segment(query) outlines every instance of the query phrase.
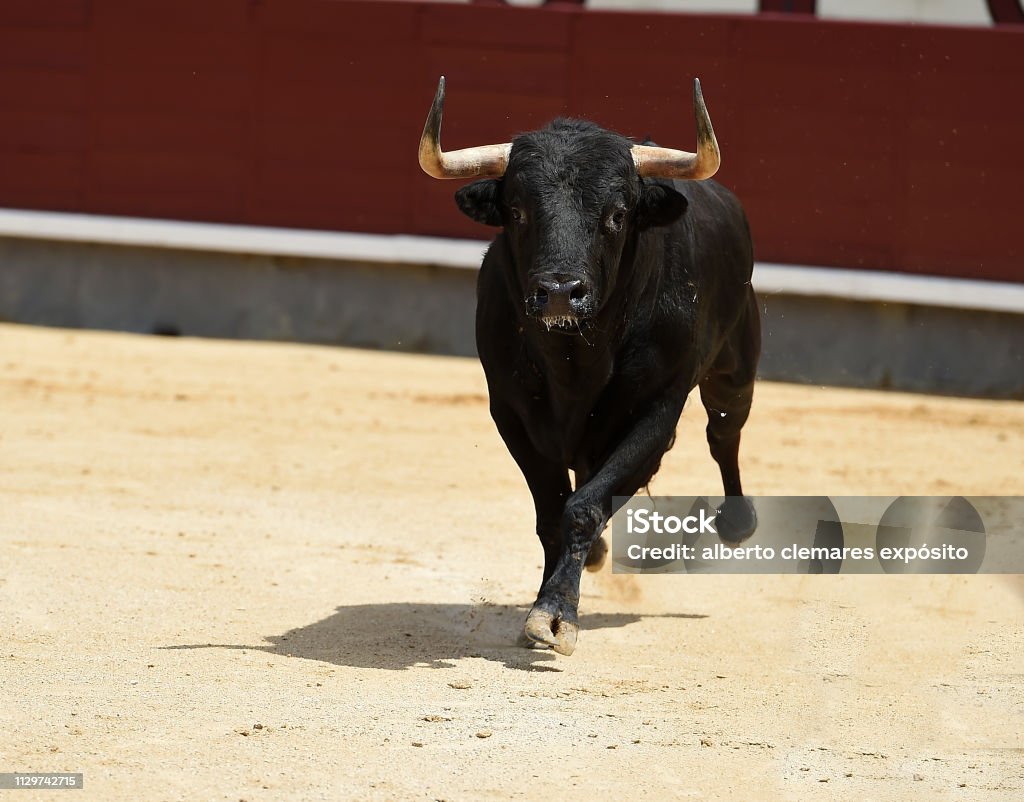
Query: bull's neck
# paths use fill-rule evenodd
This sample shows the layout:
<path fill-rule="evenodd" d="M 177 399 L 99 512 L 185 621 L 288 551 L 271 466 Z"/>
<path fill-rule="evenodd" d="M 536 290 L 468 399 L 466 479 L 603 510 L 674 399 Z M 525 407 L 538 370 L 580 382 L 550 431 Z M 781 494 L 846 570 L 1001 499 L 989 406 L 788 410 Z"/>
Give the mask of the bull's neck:
<path fill-rule="evenodd" d="M 535 320 L 527 320 L 524 329 L 528 350 L 533 360 L 543 366 L 543 372 L 552 388 L 570 395 L 579 396 L 590 394 L 595 384 L 602 386 L 606 380 L 605 371 L 609 372 L 614 355 L 607 330 L 603 330 L 601 319 L 593 323 L 583 324 L 580 333 L 570 334 L 546 330 L 543 324 Z"/>

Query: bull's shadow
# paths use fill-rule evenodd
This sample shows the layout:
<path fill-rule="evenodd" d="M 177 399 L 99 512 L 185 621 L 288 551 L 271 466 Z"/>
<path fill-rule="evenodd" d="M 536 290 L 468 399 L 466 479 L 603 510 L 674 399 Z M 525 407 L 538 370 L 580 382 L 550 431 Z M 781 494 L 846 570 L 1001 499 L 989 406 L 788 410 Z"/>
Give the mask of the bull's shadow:
<path fill-rule="evenodd" d="M 301 658 L 342 666 L 399 670 L 417 667 L 453 668 L 459 658 L 476 657 L 503 663 L 508 668 L 529 671 L 557 671 L 555 655 L 548 650 L 526 649 L 515 644 L 529 608 L 525 606 L 490 604 L 389 603 L 345 606 L 318 622 L 265 638 L 265 644 L 189 644 L 163 647 L 169 649 L 193 649 L 214 648 L 248 650 Z M 608 628 L 624 627 L 637 622 L 645 616 L 622 613 L 592 613 L 580 616 L 581 640 L 585 643 L 587 632 Z M 699 620 L 703 615 L 680 613 L 656 616 Z"/>

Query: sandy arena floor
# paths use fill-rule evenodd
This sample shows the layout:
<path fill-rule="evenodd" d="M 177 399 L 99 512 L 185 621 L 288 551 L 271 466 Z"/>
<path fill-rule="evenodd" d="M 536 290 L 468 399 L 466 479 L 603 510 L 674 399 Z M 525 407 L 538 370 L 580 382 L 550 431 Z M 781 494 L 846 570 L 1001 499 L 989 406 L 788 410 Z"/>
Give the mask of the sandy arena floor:
<path fill-rule="evenodd" d="M 579 648 L 572 658 L 512 647 L 541 573 L 528 492 L 489 419 L 482 375 L 476 361 L 286 345 L 168 339 L 0 325 L 0 771 L 84 771 L 85 791 L 74 800 L 488 799 L 1017 800 L 1024 798 L 1024 583 L 1006 577 L 723 577 L 586 575 Z M 753 494 L 1024 494 L 1024 405 L 762 383 L 741 455 L 746 489 Z M 704 410 L 692 403 L 652 493 L 719 493 L 719 480 L 703 439 Z"/>

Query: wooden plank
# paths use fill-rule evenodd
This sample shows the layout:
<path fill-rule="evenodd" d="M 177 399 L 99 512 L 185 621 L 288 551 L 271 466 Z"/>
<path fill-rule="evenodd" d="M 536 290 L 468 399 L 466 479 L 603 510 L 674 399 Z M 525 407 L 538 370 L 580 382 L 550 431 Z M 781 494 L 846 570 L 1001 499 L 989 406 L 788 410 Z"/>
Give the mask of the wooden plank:
<path fill-rule="evenodd" d="M 92 35 L 94 46 L 92 62 L 99 70 L 138 70 L 144 72 L 152 70 L 180 70 L 189 74 L 206 72 L 239 71 L 245 67 L 247 53 L 245 39 L 235 31 L 197 30 L 179 30 L 171 28 L 159 28 L 143 32 L 128 28 L 99 27 Z"/>
<path fill-rule="evenodd" d="M 0 68 L 20 68 L 76 71 L 84 69 L 88 65 L 89 39 L 87 32 L 80 30 L 55 30 L 15 27 L 0 27 Z"/>
<path fill-rule="evenodd" d="M 175 217 L 196 215 L 196 219 L 215 220 L 237 219 L 242 211 L 241 179 L 247 167 L 242 157 L 215 153 L 146 151 L 104 151 L 92 152 L 87 168 L 84 195 L 86 207 L 100 213 L 128 214 L 130 209 L 137 207 L 136 216 Z"/>
<path fill-rule="evenodd" d="M 84 211 L 82 200 L 84 166 L 82 155 L 69 152 L 33 152 L 22 149 L 12 150 L 0 147 L 0 207 L 44 209 L 60 211 Z"/>
<path fill-rule="evenodd" d="M 454 4 L 437 3 L 422 5 L 420 37 L 423 43 L 435 45 L 471 45 L 475 47 L 525 51 L 551 51 L 563 53 L 569 48 L 571 27 L 580 15 L 579 9 L 575 7 L 534 8 L 506 6 L 480 6 L 470 9 Z"/>
<path fill-rule="evenodd" d="M 0 116 L 11 110 L 41 109 L 66 112 L 81 111 L 87 106 L 85 93 L 86 81 L 82 73 L 40 68 L 0 68 Z"/>
<path fill-rule="evenodd" d="M 248 22 L 251 4 L 249 0 L 90 0 L 93 24 L 99 29 L 126 28 L 150 32 L 159 32 L 171 29 L 189 29 L 201 31 L 228 30 L 238 30 Z M 51 0 L 38 3 L 43 6 Z"/>
<path fill-rule="evenodd" d="M 419 28 L 419 18 L 425 4 L 413 2 L 327 2 L 323 0 L 262 0 L 252 8 L 252 22 L 267 37 L 275 37 L 287 32 L 299 32 L 333 37 L 339 45 L 374 40 L 396 43 L 413 43 Z"/>
<path fill-rule="evenodd" d="M 61 28 L 78 28 L 86 26 L 89 20 L 90 0 L 4 0 L 0 5 L 0 26 L 7 27 L 40 28 L 48 29 Z"/>
<path fill-rule="evenodd" d="M 566 53 L 487 46 L 474 42 L 467 42 L 460 46 L 430 46 L 425 50 L 424 69 L 432 81 L 431 89 L 435 89 L 438 78 L 443 74 L 447 81 L 447 103 L 456 104 L 465 92 L 505 94 L 511 92 L 542 97 L 566 97 L 569 90 L 569 72 L 570 56 Z"/>
<path fill-rule="evenodd" d="M 59 110 L 17 110 L 7 109 L 2 115 L 0 127 L 0 149 L 45 154 L 54 154 L 70 152 L 82 153 L 86 150 L 87 128 L 85 113 Z"/>
<path fill-rule="evenodd" d="M 172 112 L 180 115 L 226 114 L 242 114 L 248 109 L 247 92 L 248 77 L 242 72 L 194 72 L 187 70 L 140 70 L 96 69 L 92 77 L 92 109 L 101 114 L 126 111 Z"/>
<path fill-rule="evenodd" d="M 219 152 L 235 156 L 240 146 L 248 137 L 247 117 L 240 115 L 233 115 L 223 112 L 212 112 L 187 116 L 163 110 L 130 110 L 110 110 L 91 121 L 91 147 L 101 151 L 146 151 Z"/>
<path fill-rule="evenodd" d="M 400 166 L 353 166 L 346 172 L 322 168 L 316 164 L 282 163 L 272 160 L 261 163 L 252 185 L 247 223 L 387 233 L 396 229 L 409 231 L 411 201 L 406 190 L 405 169 Z"/>

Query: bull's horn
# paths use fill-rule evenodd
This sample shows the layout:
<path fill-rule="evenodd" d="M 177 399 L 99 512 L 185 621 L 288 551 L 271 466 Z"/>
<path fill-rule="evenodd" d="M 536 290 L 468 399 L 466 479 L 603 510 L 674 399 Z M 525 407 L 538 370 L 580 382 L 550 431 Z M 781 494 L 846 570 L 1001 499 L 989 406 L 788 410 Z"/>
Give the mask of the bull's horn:
<path fill-rule="evenodd" d="M 442 76 L 423 130 L 418 153 L 420 167 L 430 176 L 440 179 L 461 179 L 477 177 L 499 177 L 503 175 L 507 166 L 511 143 L 480 146 L 444 153 L 440 146 L 440 134 L 445 92 L 445 78 Z"/>
<path fill-rule="evenodd" d="M 636 145 L 632 146 L 632 156 L 640 177 L 651 177 L 702 180 L 712 177 L 719 168 L 721 160 L 720 151 L 702 95 L 699 79 L 694 79 L 694 107 L 698 132 L 697 153 L 652 146 Z"/>

